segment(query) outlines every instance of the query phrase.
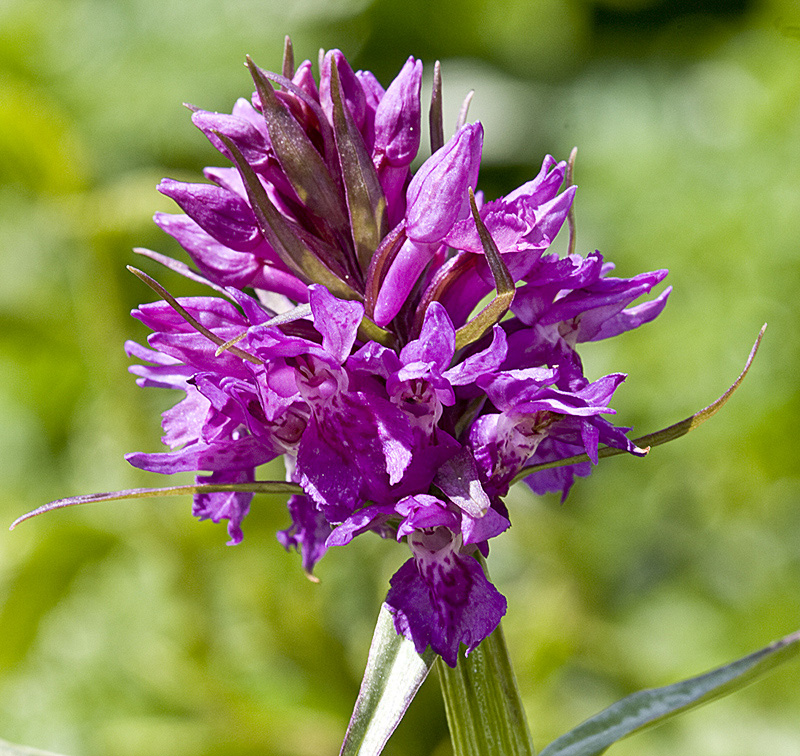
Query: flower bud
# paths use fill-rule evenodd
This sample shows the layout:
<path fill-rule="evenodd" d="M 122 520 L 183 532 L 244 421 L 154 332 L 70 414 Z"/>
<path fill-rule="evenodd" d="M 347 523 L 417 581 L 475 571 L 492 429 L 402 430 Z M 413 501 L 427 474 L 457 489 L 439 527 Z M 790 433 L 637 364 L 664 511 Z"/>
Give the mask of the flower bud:
<path fill-rule="evenodd" d="M 390 85 L 378 106 L 375 115 L 375 143 L 373 152 L 376 162 L 382 158 L 393 167 L 404 167 L 409 165 L 416 156 L 420 143 L 420 92 L 422 72 L 422 62 L 409 57 L 399 74 Z"/>

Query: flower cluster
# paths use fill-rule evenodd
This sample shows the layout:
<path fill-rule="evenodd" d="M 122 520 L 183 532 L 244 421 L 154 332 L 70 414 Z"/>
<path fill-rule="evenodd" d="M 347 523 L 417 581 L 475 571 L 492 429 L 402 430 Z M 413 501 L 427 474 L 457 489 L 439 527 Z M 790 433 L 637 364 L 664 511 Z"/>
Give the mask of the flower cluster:
<path fill-rule="evenodd" d="M 460 644 L 471 650 L 499 624 L 507 602 L 487 579 L 476 555 L 488 553 L 488 541 L 510 526 L 503 496 L 527 467 L 584 453 L 596 463 L 599 443 L 642 454 L 607 418 L 611 396 L 625 375 L 613 374 L 592 382 L 584 376 L 576 344 L 611 337 L 653 319 L 663 308 L 669 291 L 644 304 L 630 306 L 666 276 L 662 270 L 627 279 L 615 278 L 599 253 L 558 255 L 547 251 L 569 214 L 576 187 L 565 185 L 566 164 L 547 156 L 538 175 L 506 196 L 487 202 L 476 190 L 484 132 L 480 123 L 463 123 L 445 144 L 440 119 L 431 118 L 431 156 L 412 172 L 420 145 L 422 63 L 410 57 L 386 90 L 369 71 L 353 71 L 338 49 L 321 56 L 319 82 L 307 60 L 295 68 L 288 45 L 282 75 L 264 71 L 247 61 L 256 86 L 251 100 L 239 99 L 229 115 L 193 109 L 192 121 L 233 165 L 204 171 L 209 184 L 164 180 L 158 189 L 178 203 L 184 214 L 156 214 L 155 222 L 185 248 L 196 268 L 144 252 L 208 286 L 216 295 L 142 304 L 133 314 L 153 331 L 146 346 L 127 344 L 140 385 L 180 389 L 186 396 L 163 416 L 165 452 L 129 454 L 131 464 L 156 473 L 198 472 L 198 482 L 226 489 L 195 494 L 193 511 L 200 519 L 227 520 L 231 543 L 239 543 L 252 494 L 256 467 L 281 455 L 286 462 L 287 479 L 300 487 L 287 503 L 292 525 L 278 536 L 285 548 L 296 548 L 309 575 L 326 550 L 369 530 L 408 543 L 412 556 L 393 577 L 386 601 L 397 627 L 421 651 L 429 646 L 454 667 Z M 524 479 L 534 491 L 567 493 L 575 475 L 589 474 L 589 461 L 535 472 Z M 441 113 L 438 68 L 431 112 Z"/>

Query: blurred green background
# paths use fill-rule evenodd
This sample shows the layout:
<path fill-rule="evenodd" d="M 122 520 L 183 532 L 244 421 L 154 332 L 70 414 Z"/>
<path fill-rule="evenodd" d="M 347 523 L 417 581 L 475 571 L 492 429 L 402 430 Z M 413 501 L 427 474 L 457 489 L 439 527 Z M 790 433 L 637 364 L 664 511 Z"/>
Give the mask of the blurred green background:
<path fill-rule="evenodd" d="M 736 377 L 763 321 L 770 325 L 751 375 L 723 412 L 701 430 L 640 460 L 614 458 L 576 485 L 566 504 L 518 488 L 511 496 L 514 528 L 495 543 L 488 566 L 510 605 L 505 628 L 536 743 L 539 747 L 613 701 L 637 689 L 674 682 L 745 654 L 800 626 L 800 474 L 795 436 L 800 417 L 800 13 L 794 0 L 505 0 L 327 0 L 4 0 L 0 5 L 0 512 L 5 523 L 46 501 L 76 493 L 167 483 L 130 468 L 121 457 L 128 450 L 159 450 L 159 416 L 174 397 L 135 388 L 121 344 L 147 335 L 127 311 L 153 296 L 124 269 L 138 263 L 181 295 L 198 291 L 129 251 L 139 245 L 178 255 L 175 244 L 150 222 L 153 211 L 175 209 L 154 190 L 161 176 L 197 181 L 202 166 L 224 162 L 192 125 L 182 102 L 222 111 L 252 90 L 242 62 L 248 52 L 265 68 L 279 67 L 283 35 L 292 34 L 298 61 L 334 46 L 388 83 L 410 53 L 431 64 L 441 58 L 450 128 L 465 92 L 476 89 L 471 114 L 487 128 L 481 187 L 493 198 L 534 175 L 545 152 L 563 158 L 578 144 L 578 250 L 600 249 L 624 276 L 668 266 L 675 290 L 663 316 L 642 330 L 583 349 L 589 377 L 625 370 L 631 377 L 617 393 L 618 420 L 643 434 L 681 419 L 714 400 Z M 113 503 L 55 513 L 0 536 L 0 738 L 79 756 L 323 755 L 337 753 L 357 691 L 372 629 L 390 575 L 406 558 L 405 548 L 368 536 L 325 556 L 313 585 L 273 536 L 288 520 L 280 500 L 260 497 L 246 521 L 244 544 L 228 549 L 224 527 L 192 520 L 187 499 Z M 796 663 L 740 694 L 614 747 L 617 755 L 800 755 L 800 668 Z M 385 752 L 391 756 L 450 754 L 438 685 L 432 676 Z"/>

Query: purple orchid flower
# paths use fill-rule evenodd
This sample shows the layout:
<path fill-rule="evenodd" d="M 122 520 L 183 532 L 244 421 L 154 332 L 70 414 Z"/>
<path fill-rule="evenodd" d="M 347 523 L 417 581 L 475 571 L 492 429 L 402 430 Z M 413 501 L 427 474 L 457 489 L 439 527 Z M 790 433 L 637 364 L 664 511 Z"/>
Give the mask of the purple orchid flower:
<path fill-rule="evenodd" d="M 386 601 L 397 628 L 420 652 L 429 647 L 454 667 L 462 644 L 468 653 L 496 628 L 506 609 L 505 599 L 488 580 L 478 557 L 488 555 L 489 543 L 511 525 L 503 499 L 513 481 L 538 462 L 554 462 L 585 452 L 589 461 L 532 473 L 525 479 L 535 492 L 558 491 L 565 497 L 576 477 L 588 474 L 603 445 L 643 454 L 610 420 L 612 394 L 625 375 L 615 373 L 591 382 L 584 374 L 577 344 L 617 335 L 654 319 L 663 309 L 670 289 L 642 305 L 634 302 L 664 279 L 665 270 L 614 279 L 599 253 L 559 257 L 549 250 L 572 208 L 576 188 L 564 185 L 568 166 L 548 156 L 535 178 L 500 199 L 475 198 L 483 140 L 481 123 L 463 124 L 448 142 L 432 135 L 432 154 L 412 173 L 420 144 L 422 62 L 410 57 L 387 89 L 368 71 L 354 72 L 340 50 L 325 53 L 318 82 L 309 60 L 275 75 L 247 61 L 256 88 L 250 99 L 239 99 L 229 115 L 195 109 L 191 120 L 233 166 L 205 170 L 207 184 L 163 180 L 158 189 L 176 202 L 184 214 L 156 214 L 156 223 L 182 245 L 197 268 L 144 252 L 214 291 L 215 296 L 175 299 L 153 282 L 164 300 L 141 306 L 132 313 L 153 331 L 146 346 L 126 344 L 139 385 L 180 390 L 183 398 L 162 416 L 166 452 L 129 454 L 131 464 L 151 472 L 198 472 L 193 512 L 199 519 L 227 520 L 230 543 L 240 543 L 260 464 L 282 455 L 293 494 L 288 503 L 291 525 L 277 535 L 284 548 L 298 550 L 308 576 L 327 550 L 367 532 L 406 543 L 411 556 L 392 578 Z M 496 289 L 497 297 L 475 315 L 480 302 Z"/>

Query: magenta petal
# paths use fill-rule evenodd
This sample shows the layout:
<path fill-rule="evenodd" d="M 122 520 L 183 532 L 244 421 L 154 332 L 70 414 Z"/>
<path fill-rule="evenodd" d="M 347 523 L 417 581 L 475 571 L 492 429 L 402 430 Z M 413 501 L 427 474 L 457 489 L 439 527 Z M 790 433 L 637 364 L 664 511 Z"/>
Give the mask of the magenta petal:
<path fill-rule="evenodd" d="M 348 109 L 357 127 L 361 129 L 365 120 L 367 109 L 366 97 L 361 84 L 341 51 L 337 49 L 327 51 L 325 56 L 320 77 L 319 97 L 322 107 L 329 122 L 333 124 L 333 104 L 330 85 L 331 77 L 331 66 L 335 65 L 338 73 L 343 101 Z"/>
<path fill-rule="evenodd" d="M 346 459 L 344 449 L 337 448 L 321 433 L 317 421 L 312 418 L 305 430 L 299 447 L 297 459 L 297 473 L 300 484 L 306 492 L 313 500 L 329 522 L 335 523 L 344 521 L 353 511 L 359 500 L 358 496 L 361 482 L 352 469 L 350 460 Z"/>
<path fill-rule="evenodd" d="M 470 450 L 464 447 L 439 468 L 434 479 L 434 484 L 458 507 L 469 516 L 476 518 L 484 517 L 490 507 L 490 501 L 481 484 L 476 463 Z"/>
<path fill-rule="evenodd" d="M 355 512 L 334 528 L 326 542 L 327 547 L 347 545 L 353 538 L 369 530 L 376 530 L 384 534 L 386 521 L 396 516 L 394 505 L 370 505 Z"/>
<path fill-rule="evenodd" d="M 210 403 L 194 386 L 186 385 L 187 396 L 171 408 L 162 413 L 164 434 L 161 439 L 163 443 L 173 449 L 195 441 L 200 437 L 202 427 L 210 408 Z"/>
<path fill-rule="evenodd" d="M 413 288 L 419 276 L 430 261 L 438 248 L 439 244 L 416 243 L 408 238 L 404 243 L 397 255 L 382 285 L 375 304 L 373 318 L 374 322 L 380 326 L 386 325 L 397 314 Z"/>
<path fill-rule="evenodd" d="M 279 451 L 266 446 L 261 440 L 253 437 L 246 437 L 242 439 L 212 444 L 197 442 L 185 447 L 179 451 L 166 453 L 129 453 L 124 458 L 135 467 L 153 472 L 168 474 L 179 472 L 204 470 L 212 472 L 255 467 L 277 457 Z"/>
<path fill-rule="evenodd" d="M 604 320 L 591 338 L 585 340 L 596 341 L 615 336 L 633 329 L 651 321 L 663 311 L 672 290 L 670 285 L 655 299 L 620 311 L 615 315 Z M 579 335 L 579 340 L 584 340 Z"/>
<path fill-rule="evenodd" d="M 486 541 L 499 535 L 509 528 L 511 524 L 507 517 L 502 515 L 490 507 L 482 517 L 477 518 L 466 515 L 462 517 L 461 531 L 464 544 L 477 544 Z"/>
<path fill-rule="evenodd" d="M 444 307 L 438 302 L 432 302 L 426 311 L 421 331 L 418 339 L 410 342 L 400 351 L 400 359 L 406 365 L 416 362 L 431 363 L 441 372 L 448 368 L 455 352 L 455 329 Z"/>
<path fill-rule="evenodd" d="M 506 600 L 486 578 L 479 564 L 474 558 L 452 552 L 440 561 L 433 560 L 420 566 L 415 559 L 408 560 L 392 577 L 386 603 L 393 615 L 396 630 L 414 643 L 416 651 L 420 654 L 428 647 L 440 655 L 449 666 L 456 667 L 460 644 L 464 644 L 468 654 L 497 627 L 506 610 Z"/>
<path fill-rule="evenodd" d="M 187 215 L 177 214 L 156 213 L 153 220 L 161 229 L 175 238 L 190 255 L 202 273 L 212 281 L 221 285 L 243 287 L 248 286 L 262 265 L 252 251 L 239 252 L 224 245 L 205 232 L 200 226 Z"/>
<path fill-rule="evenodd" d="M 360 302 L 342 300 L 332 296 L 324 286 L 316 284 L 309 287 L 310 296 L 309 301 L 312 311 L 315 327 L 321 334 L 323 338 L 323 347 L 339 364 L 343 363 L 349 355 L 356 338 L 358 329 L 364 314 L 364 307 Z"/>
<path fill-rule="evenodd" d="M 267 162 L 270 148 L 266 132 L 256 127 L 253 121 L 233 115 L 214 113 L 200 110 L 192 114 L 192 121 L 221 153 L 230 158 L 230 153 L 215 132 L 221 133 L 232 140 L 243 154 L 249 163 L 255 167 Z"/>
<path fill-rule="evenodd" d="M 315 565 L 327 551 L 326 541 L 331 532 L 331 527 L 322 514 L 308 497 L 300 495 L 294 495 L 288 500 L 287 507 L 292 520 L 292 525 L 288 528 L 277 533 L 277 538 L 287 551 L 293 549 L 301 553 L 302 565 L 305 572 L 311 576 Z"/>
<path fill-rule="evenodd" d="M 502 364 L 506 358 L 508 349 L 506 335 L 501 326 L 497 325 L 493 327 L 493 338 L 489 347 L 475 354 L 471 355 L 457 365 L 442 374 L 453 386 L 467 385 L 475 382 L 482 376 L 495 372 Z"/>
<path fill-rule="evenodd" d="M 262 242 L 255 216 L 246 201 L 239 196 L 221 187 L 210 184 L 191 184 L 164 178 L 158 186 L 159 191 L 172 199 L 210 235 L 226 246 L 238 251 L 250 251 Z"/>
<path fill-rule="evenodd" d="M 231 539 L 227 545 L 235 545 L 241 542 L 243 538 L 241 523 L 244 517 L 248 514 L 250 503 L 254 494 L 247 492 L 218 492 L 194 494 L 192 513 L 201 520 L 210 519 L 217 524 L 223 519 L 228 520 L 228 532 Z M 196 480 L 197 484 L 246 483 L 254 481 L 254 472 L 252 468 L 248 470 L 225 471 L 215 472 L 208 476 L 197 476 Z"/>

